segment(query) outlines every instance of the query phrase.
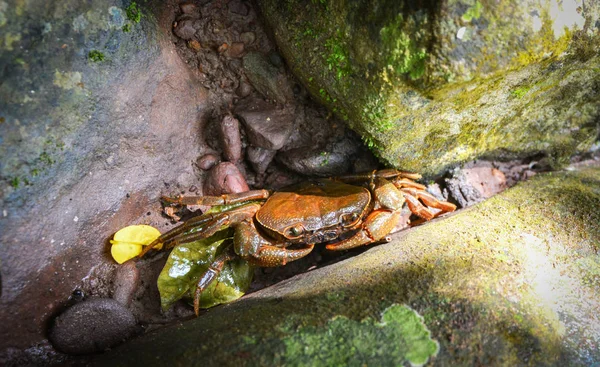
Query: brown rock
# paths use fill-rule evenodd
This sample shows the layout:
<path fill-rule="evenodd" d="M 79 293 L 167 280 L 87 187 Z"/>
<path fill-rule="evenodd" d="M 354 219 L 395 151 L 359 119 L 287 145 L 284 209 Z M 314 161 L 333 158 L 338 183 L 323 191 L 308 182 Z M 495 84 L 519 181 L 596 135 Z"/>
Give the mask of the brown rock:
<path fill-rule="evenodd" d="M 220 126 L 220 133 L 221 143 L 223 150 L 223 154 L 226 160 L 233 162 L 236 162 L 240 160 L 242 155 L 242 145 L 238 120 L 231 115 L 226 115 L 223 119 Z"/>
<path fill-rule="evenodd" d="M 229 45 L 226 43 L 222 43 L 218 48 L 218 53 L 223 53 L 229 49 Z"/>
<path fill-rule="evenodd" d="M 200 51 L 201 47 L 201 46 L 200 42 L 194 39 L 188 41 L 188 46 L 191 50 L 192 49 L 197 52 Z"/>
<path fill-rule="evenodd" d="M 179 5 L 181 10 L 184 14 L 187 14 L 195 16 L 199 16 L 200 14 L 198 7 L 193 3 L 191 2 L 184 2 Z"/>
<path fill-rule="evenodd" d="M 202 156 L 197 159 L 196 165 L 201 169 L 206 171 L 209 170 L 215 166 L 219 161 L 220 160 L 218 156 L 214 154 L 209 153 Z"/>
<path fill-rule="evenodd" d="M 240 42 L 234 42 L 230 46 L 225 53 L 226 56 L 233 58 L 239 58 L 243 55 L 244 51 L 244 43 Z"/>
<path fill-rule="evenodd" d="M 204 184 L 204 195 L 218 195 L 230 193 L 236 193 L 250 190 L 244 177 L 237 167 L 233 163 L 227 162 L 222 162 L 209 171 L 209 174 Z"/>

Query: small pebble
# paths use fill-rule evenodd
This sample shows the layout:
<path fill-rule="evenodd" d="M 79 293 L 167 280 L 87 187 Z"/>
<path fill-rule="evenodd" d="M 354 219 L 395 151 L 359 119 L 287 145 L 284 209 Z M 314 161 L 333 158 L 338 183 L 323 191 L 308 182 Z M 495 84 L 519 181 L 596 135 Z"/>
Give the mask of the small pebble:
<path fill-rule="evenodd" d="M 252 86 L 249 84 L 245 82 L 240 82 L 240 84 L 238 88 L 236 90 L 236 95 L 243 98 L 249 95 L 252 91 Z"/>
<path fill-rule="evenodd" d="M 184 14 L 195 15 L 199 15 L 199 10 L 197 6 L 194 3 L 190 2 L 184 2 L 179 5 L 181 10 Z"/>
<path fill-rule="evenodd" d="M 240 41 L 244 43 L 246 45 L 252 45 L 254 42 L 256 38 L 256 36 L 254 32 L 245 32 L 240 35 Z"/>
<path fill-rule="evenodd" d="M 243 55 L 244 51 L 244 43 L 240 42 L 234 42 L 229 49 L 225 52 L 226 56 L 233 58 L 239 58 Z"/>
<path fill-rule="evenodd" d="M 269 62 L 274 66 L 278 67 L 278 68 L 283 66 L 284 64 L 283 58 L 281 56 L 278 52 L 273 50 L 274 51 L 270 51 L 268 55 Z"/>
<path fill-rule="evenodd" d="M 125 306 L 127 306 L 131 303 L 134 294 L 138 286 L 140 277 L 139 272 L 134 261 L 129 261 L 118 267 L 113 280 L 114 286 L 112 296 L 113 299 Z"/>
<path fill-rule="evenodd" d="M 240 160 L 242 156 L 242 145 L 239 124 L 238 120 L 228 113 L 223 119 L 219 128 L 221 143 L 223 150 L 223 155 L 227 161 L 236 162 Z"/>
<path fill-rule="evenodd" d="M 193 40 L 189 40 L 187 44 L 189 48 L 197 52 L 201 50 L 201 45 L 199 41 L 192 39 Z"/>
<path fill-rule="evenodd" d="M 56 349 L 68 354 L 87 354 L 100 352 L 119 344 L 133 336 L 138 331 L 135 317 L 127 308 L 115 300 L 106 298 L 94 298 L 76 304 L 69 308 L 55 319 L 48 336 L 50 341 Z"/>
<path fill-rule="evenodd" d="M 176 22 L 174 26 L 174 33 L 180 38 L 186 40 L 190 40 L 194 35 L 196 31 L 194 27 L 194 19 L 183 19 Z"/>
<path fill-rule="evenodd" d="M 236 193 L 248 191 L 249 188 L 244 177 L 237 167 L 233 163 L 227 162 L 222 162 L 209 171 L 209 174 L 204 184 L 203 191 L 205 195 L 218 195 L 230 193 Z"/>
<path fill-rule="evenodd" d="M 199 157 L 196 163 L 197 167 L 201 169 L 206 171 L 211 169 L 212 168 L 219 162 L 219 158 L 217 155 L 209 153 L 203 156 Z"/>
<path fill-rule="evenodd" d="M 249 14 L 249 9 L 247 5 L 238 0 L 233 0 L 228 3 L 228 8 L 230 12 L 234 13 L 239 15 L 246 16 Z"/>
<path fill-rule="evenodd" d="M 218 48 L 218 53 L 222 54 L 223 53 L 228 50 L 229 46 L 227 43 L 225 43 L 221 44 Z"/>

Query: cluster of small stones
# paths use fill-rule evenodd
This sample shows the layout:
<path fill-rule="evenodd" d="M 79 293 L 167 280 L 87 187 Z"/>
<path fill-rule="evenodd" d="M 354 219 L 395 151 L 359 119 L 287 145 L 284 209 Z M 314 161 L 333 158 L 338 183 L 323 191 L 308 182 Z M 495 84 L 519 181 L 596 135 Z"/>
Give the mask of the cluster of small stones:
<path fill-rule="evenodd" d="M 214 195 L 244 191 L 250 186 L 258 187 L 277 188 L 296 182 L 303 176 L 333 176 L 345 173 L 369 170 L 377 167 L 377 162 L 366 149 L 362 148 L 359 139 L 324 109 L 312 103 L 303 88 L 293 82 L 293 78 L 286 69 L 284 61 L 260 27 L 256 25 L 258 15 L 249 3 L 233 0 L 224 5 L 214 2 L 180 3 L 178 15 L 173 23 L 174 40 L 181 55 L 211 94 L 214 108 L 205 129 L 208 150 L 195 162 L 205 180 L 201 188 L 195 187 L 194 194 Z"/>

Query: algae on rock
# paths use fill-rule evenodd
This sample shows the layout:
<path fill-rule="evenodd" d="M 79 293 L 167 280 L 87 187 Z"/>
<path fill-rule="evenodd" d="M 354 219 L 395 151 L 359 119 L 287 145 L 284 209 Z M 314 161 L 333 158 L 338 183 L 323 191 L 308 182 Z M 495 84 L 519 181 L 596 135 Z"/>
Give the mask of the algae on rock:
<path fill-rule="evenodd" d="M 133 362 L 151 365 L 169 364 L 238 365 L 316 365 L 339 360 L 341 353 L 353 348 L 358 357 L 346 362 L 350 365 L 396 365 L 407 344 L 382 342 L 380 333 L 395 335 L 397 330 L 381 330 L 381 325 L 391 326 L 387 317 L 389 310 L 414 310 L 426 329 L 407 328 L 401 337 L 424 341 L 418 349 L 425 350 L 435 365 L 594 365 L 600 363 L 600 254 L 600 167 L 539 175 L 473 207 L 394 235 L 391 243 L 377 246 L 355 257 L 306 273 L 244 297 L 234 303 L 214 309 L 196 319 L 149 334 L 111 351 L 98 362 L 102 365 L 127 365 Z M 161 349 L 160 361 L 147 351 Z M 439 352 L 426 340 L 430 338 L 439 342 Z M 327 350 L 323 352 L 317 342 L 326 343 Z M 303 357 L 298 357 L 298 349 L 307 352 Z"/>
<path fill-rule="evenodd" d="M 544 153 L 557 167 L 572 155 L 589 149 L 598 135 L 600 66 L 599 3 L 576 0 L 512 1 L 495 2 L 483 0 L 411 2 L 386 0 L 368 1 L 333 0 L 329 1 L 259 0 L 259 5 L 289 66 L 312 94 L 363 136 L 364 142 L 390 166 L 435 175 L 452 165 L 476 158 L 511 159 Z"/>

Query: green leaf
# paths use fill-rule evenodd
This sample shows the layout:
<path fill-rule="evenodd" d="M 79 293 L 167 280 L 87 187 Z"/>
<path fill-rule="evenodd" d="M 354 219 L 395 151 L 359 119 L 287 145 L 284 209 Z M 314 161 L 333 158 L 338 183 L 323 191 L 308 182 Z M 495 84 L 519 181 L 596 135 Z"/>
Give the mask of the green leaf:
<path fill-rule="evenodd" d="M 171 252 L 164 267 L 159 276 L 157 283 L 160 295 L 162 308 L 167 309 L 175 302 L 182 298 L 192 299 L 195 291 L 197 282 L 201 275 L 205 273 L 210 265 L 231 241 L 233 236 L 233 230 L 229 228 L 220 231 L 208 238 L 193 242 L 176 246 Z M 239 298 L 247 291 L 252 279 L 253 269 L 245 260 L 238 258 L 225 264 L 218 278 L 210 284 L 208 288 L 202 293 L 200 304 L 201 308 L 208 308 L 220 304 L 230 302 Z"/>

